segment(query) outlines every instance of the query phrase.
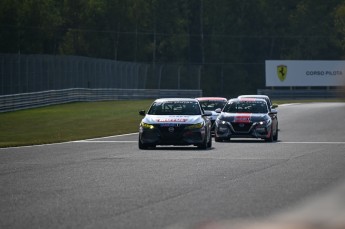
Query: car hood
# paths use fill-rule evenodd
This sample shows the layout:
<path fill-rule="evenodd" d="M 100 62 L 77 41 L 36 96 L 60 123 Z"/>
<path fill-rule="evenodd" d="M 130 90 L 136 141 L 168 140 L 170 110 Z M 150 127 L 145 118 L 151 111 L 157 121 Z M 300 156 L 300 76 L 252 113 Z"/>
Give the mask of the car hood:
<path fill-rule="evenodd" d="M 167 123 L 186 124 L 192 124 L 199 123 L 204 121 L 202 117 L 199 115 L 185 116 L 187 115 L 146 115 L 144 119 L 143 118 L 143 122 L 150 124 L 162 124 Z"/>
<path fill-rule="evenodd" d="M 223 121 L 241 123 L 246 123 L 263 121 L 267 119 L 268 119 L 269 116 L 266 114 L 245 113 L 228 113 L 222 112 L 218 118 Z"/>

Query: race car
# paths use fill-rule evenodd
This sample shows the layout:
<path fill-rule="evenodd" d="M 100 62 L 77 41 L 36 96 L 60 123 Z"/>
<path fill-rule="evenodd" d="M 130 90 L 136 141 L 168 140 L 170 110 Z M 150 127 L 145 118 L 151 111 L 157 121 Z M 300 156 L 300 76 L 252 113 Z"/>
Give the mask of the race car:
<path fill-rule="evenodd" d="M 278 141 L 278 126 L 277 111 L 274 109 L 269 109 L 267 103 L 264 99 L 246 98 L 237 98 L 229 100 L 222 110 L 218 109 L 217 112 L 221 112 L 215 123 L 215 141 L 220 142 L 224 140 L 229 140 L 232 138 L 259 138 L 269 142 Z"/>
<path fill-rule="evenodd" d="M 203 110 L 212 112 L 212 116 L 210 118 L 212 126 L 211 129 L 211 133 L 214 134 L 215 124 L 214 124 L 219 114 L 215 110 L 220 108 L 221 109 L 223 108 L 227 101 L 227 99 L 223 97 L 198 97 L 200 98 L 196 98 L 199 102 Z"/>
<path fill-rule="evenodd" d="M 146 149 L 150 147 L 156 147 L 156 145 L 194 145 L 202 149 L 206 149 L 212 147 L 211 123 L 208 117 L 212 115 L 210 111 L 203 111 L 198 101 L 199 100 L 188 98 L 162 98 L 154 101 L 146 114 L 144 110 L 139 112 L 140 115 L 145 116 L 140 123 L 139 130 L 139 136 L 138 143 L 139 149 Z"/>
<path fill-rule="evenodd" d="M 269 109 L 274 109 L 278 107 L 278 105 L 276 104 L 272 104 L 272 102 L 270 98 L 268 97 L 270 96 L 264 95 L 241 95 L 237 97 L 240 98 L 259 98 L 263 99 L 267 102 Z"/>

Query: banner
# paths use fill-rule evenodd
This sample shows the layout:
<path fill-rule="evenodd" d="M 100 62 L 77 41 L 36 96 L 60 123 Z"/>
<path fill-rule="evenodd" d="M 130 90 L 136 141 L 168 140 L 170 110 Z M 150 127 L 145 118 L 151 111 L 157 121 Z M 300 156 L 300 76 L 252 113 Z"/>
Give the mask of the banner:
<path fill-rule="evenodd" d="M 269 87 L 274 86 L 278 87 L 303 86 L 340 86 L 344 85 L 345 79 L 345 61 L 309 61 L 287 60 L 268 60 L 265 62 L 266 72 L 266 86 Z"/>

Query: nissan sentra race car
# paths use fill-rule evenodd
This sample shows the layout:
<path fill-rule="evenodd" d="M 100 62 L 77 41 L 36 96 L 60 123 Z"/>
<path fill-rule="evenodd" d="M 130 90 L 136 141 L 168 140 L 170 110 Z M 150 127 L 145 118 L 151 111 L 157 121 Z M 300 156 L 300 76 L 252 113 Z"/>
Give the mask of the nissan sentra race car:
<path fill-rule="evenodd" d="M 229 140 L 232 138 L 260 138 L 270 142 L 278 140 L 278 128 L 277 111 L 274 109 L 269 109 L 267 103 L 264 99 L 246 98 L 237 99 L 239 98 L 229 100 L 222 110 L 217 110 L 217 112 L 221 112 L 216 121 L 215 134 L 215 141 L 218 142 L 225 140 Z"/>
<path fill-rule="evenodd" d="M 195 145 L 202 149 L 206 149 L 212 146 L 211 123 L 208 117 L 212 112 L 204 111 L 202 110 L 199 103 L 196 99 L 182 98 L 167 98 L 165 99 L 158 99 L 153 102 L 147 113 L 143 110 L 139 112 L 140 115 L 145 116 L 140 123 L 138 143 L 139 149 L 146 149 L 150 147 L 156 147 L 156 145 Z"/>
<path fill-rule="evenodd" d="M 219 114 L 219 113 L 216 112 L 216 109 L 220 108 L 221 110 L 227 102 L 228 101 L 226 98 L 220 97 L 198 97 L 200 98 L 196 98 L 199 102 L 202 108 L 206 111 L 211 111 L 212 113 L 212 114 L 210 118 L 212 126 L 211 131 L 211 133 L 214 133 L 215 126 L 215 122 Z"/>

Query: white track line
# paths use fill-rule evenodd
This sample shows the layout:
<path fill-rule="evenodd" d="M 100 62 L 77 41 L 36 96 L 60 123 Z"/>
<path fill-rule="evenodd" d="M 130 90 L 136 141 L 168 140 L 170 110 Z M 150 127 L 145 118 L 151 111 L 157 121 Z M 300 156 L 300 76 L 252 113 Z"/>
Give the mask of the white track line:
<path fill-rule="evenodd" d="M 89 140 L 81 140 L 79 141 L 73 141 L 76 143 L 136 143 L 139 141 L 108 141 L 104 140 L 106 141 Z"/>
<path fill-rule="evenodd" d="M 278 142 L 276 143 L 285 144 L 345 144 L 345 142 Z"/>
<path fill-rule="evenodd" d="M 78 141 L 73 141 L 76 143 L 135 143 L 138 141 L 128 141 L 108 140 L 101 141 L 97 140 L 80 140 Z M 345 144 L 345 142 L 276 142 L 279 144 Z"/>

